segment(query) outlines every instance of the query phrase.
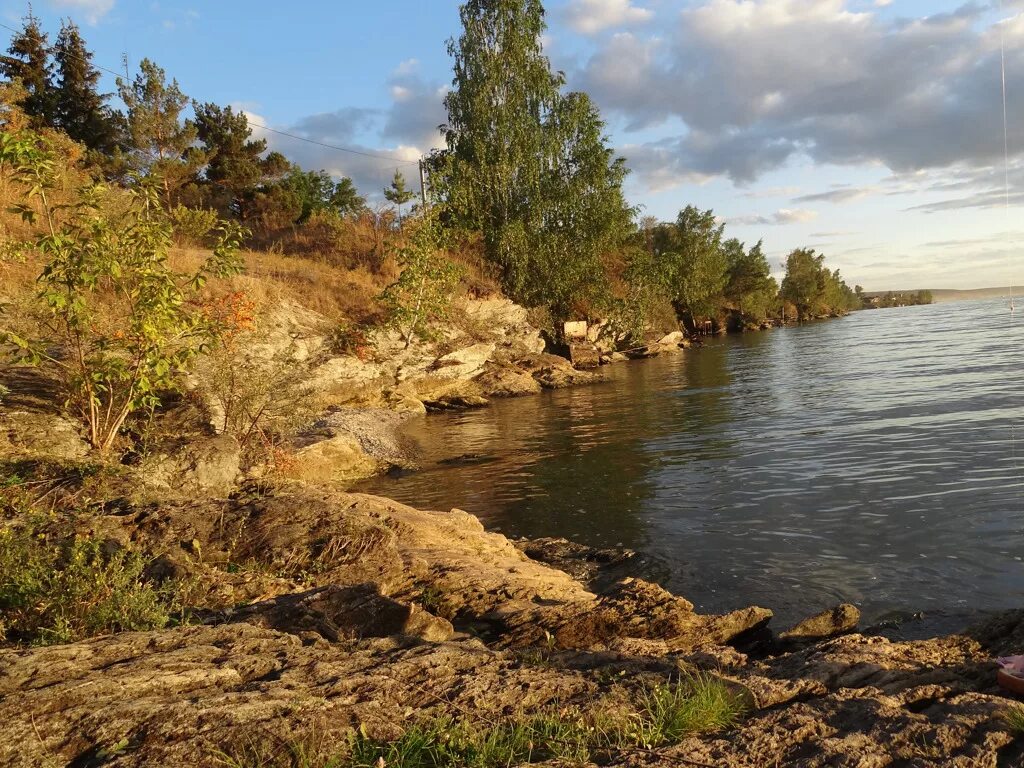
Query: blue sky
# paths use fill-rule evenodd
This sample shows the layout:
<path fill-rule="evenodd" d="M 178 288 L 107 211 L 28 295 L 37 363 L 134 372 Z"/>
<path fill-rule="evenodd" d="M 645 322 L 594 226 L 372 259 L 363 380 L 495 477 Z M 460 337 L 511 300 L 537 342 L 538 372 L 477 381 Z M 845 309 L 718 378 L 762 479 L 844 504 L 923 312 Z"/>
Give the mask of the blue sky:
<path fill-rule="evenodd" d="M 728 232 L 750 242 L 762 239 L 775 264 L 793 247 L 817 246 L 848 280 L 871 289 L 910 287 L 980 287 L 1024 280 L 1024 0 L 958 2 L 899 0 L 550 0 L 546 50 L 573 88 L 587 89 L 602 108 L 613 143 L 630 163 L 629 198 L 664 220 L 689 203 L 712 208 L 727 222 Z M 99 65 L 119 70 L 148 56 L 166 69 L 194 99 L 244 107 L 256 122 L 321 141 L 385 155 L 395 160 L 375 161 L 268 134 L 271 145 L 305 166 L 352 176 L 366 193 L 383 188 L 397 166 L 440 144 L 436 126 L 445 118 L 440 101 L 451 76 L 444 41 L 459 32 L 457 0 L 390 0 L 386 3 L 302 0 L 290 4 L 185 0 L 35 0 L 34 11 L 55 32 L 62 16 L 79 22 Z M 1000 18 L 1006 47 L 1011 163 L 1011 209 L 1002 206 L 1002 126 L 998 34 Z M 16 27 L 27 8 L 22 0 L 0 0 L 0 22 Z"/>

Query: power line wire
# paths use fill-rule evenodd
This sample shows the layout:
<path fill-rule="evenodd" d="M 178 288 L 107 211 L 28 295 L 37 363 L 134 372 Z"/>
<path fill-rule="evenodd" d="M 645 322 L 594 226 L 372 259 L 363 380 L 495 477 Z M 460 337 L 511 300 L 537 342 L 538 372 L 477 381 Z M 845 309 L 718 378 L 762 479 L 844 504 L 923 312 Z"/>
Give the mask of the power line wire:
<path fill-rule="evenodd" d="M 388 156 L 381 154 L 371 153 L 313 140 L 299 135 L 275 129 L 252 120 L 246 115 L 248 124 L 252 127 L 321 147 L 345 153 L 384 161 L 398 166 L 417 165 L 421 160 L 409 160 L 403 161 L 398 158 Z M 111 74 L 120 79 L 128 76 L 127 72 L 123 73 L 95 64 L 89 57 L 77 56 L 79 60 L 93 67 L 97 70 Z M 16 34 L 22 31 L 0 22 L 0 27 Z"/>

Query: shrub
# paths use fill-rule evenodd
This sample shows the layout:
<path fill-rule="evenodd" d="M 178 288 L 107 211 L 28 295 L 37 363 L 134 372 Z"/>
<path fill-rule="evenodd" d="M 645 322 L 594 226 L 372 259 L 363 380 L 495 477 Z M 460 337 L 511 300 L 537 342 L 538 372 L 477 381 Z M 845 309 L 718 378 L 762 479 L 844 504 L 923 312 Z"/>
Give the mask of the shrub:
<path fill-rule="evenodd" d="M 176 584 L 157 586 L 144 577 L 146 561 L 136 553 L 121 548 L 107 554 L 99 542 L 89 539 L 72 539 L 63 543 L 50 541 L 34 527 L 0 530 L 0 641 L 42 645 L 64 643 L 109 632 L 160 629 L 170 622 Z"/>
<path fill-rule="evenodd" d="M 418 222 L 406 245 L 399 251 L 399 263 L 402 269 L 398 280 L 388 287 L 380 297 L 387 310 L 388 324 L 399 330 L 408 348 L 417 337 L 430 338 L 430 324 L 447 316 L 455 290 L 461 277 L 461 269 L 447 258 L 441 250 L 441 227 L 436 217 L 428 216 Z"/>
<path fill-rule="evenodd" d="M 219 217 L 215 210 L 190 208 L 179 205 L 170 211 L 170 216 L 173 226 L 174 237 L 179 245 L 188 246 L 202 246 L 210 235 L 219 226 Z"/>
<path fill-rule="evenodd" d="M 81 189 L 77 202 L 66 206 L 53 206 L 50 195 L 58 183 L 53 156 L 38 136 L 28 133 L 13 137 L 4 134 L 0 143 L 0 164 L 11 165 L 25 201 L 16 207 L 27 223 L 39 226 L 31 245 L 45 260 L 37 296 L 38 321 L 29 336 L 0 331 L 0 341 L 15 345 L 18 361 L 51 367 L 60 379 L 70 408 L 80 416 L 87 427 L 92 447 L 108 452 L 126 419 L 135 411 L 157 406 L 160 392 L 176 387 L 178 373 L 186 368 L 200 349 L 218 336 L 218 328 L 204 312 L 200 292 L 208 277 L 232 274 L 241 268 L 235 253 L 243 231 L 225 223 L 212 253 L 193 274 L 179 274 L 168 267 L 167 256 L 171 241 L 171 224 L 160 206 L 155 185 L 147 184 L 118 197 L 100 183 Z M 117 209 L 126 200 L 127 210 Z"/>

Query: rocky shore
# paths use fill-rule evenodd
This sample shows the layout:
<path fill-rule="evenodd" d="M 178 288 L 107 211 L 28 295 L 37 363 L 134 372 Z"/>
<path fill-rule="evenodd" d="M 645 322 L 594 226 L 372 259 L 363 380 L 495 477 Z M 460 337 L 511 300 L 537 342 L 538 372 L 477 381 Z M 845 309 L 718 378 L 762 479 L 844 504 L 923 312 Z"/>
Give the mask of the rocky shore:
<path fill-rule="evenodd" d="M 526 556 L 549 557 L 592 580 L 599 569 L 628 567 L 628 553 L 597 552 L 563 542 L 515 543 L 487 531 L 466 512 L 423 512 L 380 498 L 289 484 L 269 489 L 244 489 L 228 499 L 127 504 L 79 520 L 80 534 L 155 554 L 160 571 L 193 580 L 206 608 L 183 627 L 119 634 L 54 647 L 0 649 L 0 712 L 6 738 L 0 741 L 0 766 L 95 765 L 123 766 L 212 765 L 250 750 L 270 750 L 305 741 L 329 753 L 356 732 L 386 741 L 428 717 L 496 719 L 558 707 L 626 707 L 646 685 L 696 673 L 711 675 L 742 692 L 748 708 L 739 726 L 658 749 L 620 749 L 602 762 L 615 765 L 812 766 L 1011 766 L 1024 761 L 1024 741 L 1002 719 L 1011 704 L 996 688 L 994 657 L 1024 644 L 1024 611 L 1005 615 L 962 636 L 901 643 L 855 633 L 856 610 L 845 606 L 774 638 L 769 630 L 772 611 L 754 606 L 717 617 L 697 614 L 689 602 L 647 582 L 625 576 L 596 594 L 564 571 Z"/>
<path fill-rule="evenodd" d="M 286 459 L 273 466 L 255 460 L 224 426 L 229 420 L 200 366 L 188 395 L 161 414 L 161 429 L 144 450 L 118 461 L 97 461 L 42 381 L 28 370 L 3 371 L 0 436 L 5 492 L 30 496 L 42 531 L 99 543 L 102 553 L 134 552 L 144 556 L 148 581 L 179 585 L 182 612 L 163 629 L 116 633 L 45 647 L 0 645 L 0 766 L 330 766 L 355 743 L 389 744 L 426 722 L 443 722 L 446 728 L 479 727 L 544 716 L 545 722 L 638 723 L 653 691 L 688 680 L 710 680 L 733 701 L 736 717 L 672 738 L 630 738 L 551 763 L 635 766 L 1011 766 L 1024 764 L 1024 736 L 1006 717 L 1015 704 L 997 689 L 995 657 L 1024 650 L 1024 610 L 1000 616 L 961 635 L 907 643 L 859 633 L 857 608 L 843 605 L 786 629 L 773 627 L 770 608 L 751 606 L 723 615 L 702 615 L 685 599 L 631 574 L 632 552 L 596 550 L 561 540 L 509 541 L 463 511 L 427 511 L 344 490 L 351 481 L 391 467 L 415 467 L 417 450 L 401 436 L 404 420 L 438 409 L 482 406 L 490 399 L 598 380 L 599 375 L 544 352 L 545 342 L 522 309 L 501 299 L 467 304 L 461 325 L 411 349 L 384 334 L 363 354 L 335 351 L 321 317 L 285 304 L 269 315 L 237 364 L 268 375 L 285 368 L 288 384 L 281 397 L 312 403 L 287 442 Z M 674 352 L 687 344 L 681 335 L 654 340 L 633 357 Z M 27 520 L 7 517 L 0 527 L 24 525 Z"/>

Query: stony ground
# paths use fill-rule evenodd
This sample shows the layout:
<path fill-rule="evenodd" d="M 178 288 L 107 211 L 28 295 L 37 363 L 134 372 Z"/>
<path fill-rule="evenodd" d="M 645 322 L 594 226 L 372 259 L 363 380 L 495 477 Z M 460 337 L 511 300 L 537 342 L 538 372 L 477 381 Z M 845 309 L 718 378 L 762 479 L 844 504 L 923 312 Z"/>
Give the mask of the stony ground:
<path fill-rule="evenodd" d="M 340 490 L 345 481 L 389 467 L 415 465 L 415 452 L 398 430 L 403 420 L 436 408 L 473 407 L 493 397 L 518 395 L 595 379 L 564 359 L 543 353 L 544 342 L 521 308 L 501 300 L 471 304 L 465 312 L 476 328 L 424 351 L 384 339 L 372 360 L 327 352 L 321 320 L 295 308 L 281 307 L 250 352 L 269 364 L 293 366 L 302 386 L 320 396 L 364 387 L 359 404 L 327 407 L 289 439 L 295 459 L 272 480 L 245 464 L 244 452 L 231 435 L 213 433 L 217 410 L 199 394 L 165 416 L 164 431 L 173 436 L 137 460 L 102 470 L 113 477 L 100 494 L 60 479 L 38 486 L 49 504 L 69 495 L 81 512 L 72 521 L 77 533 L 147 554 L 153 578 L 176 578 L 192 585 L 190 625 L 157 631 L 119 634 L 50 648 L 0 648 L 0 766 L 138 766 L 275 765 L 266 759 L 300 743 L 319 755 L 338 750 L 355 731 L 386 740 L 433 715 L 492 722 L 551 708 L 629 710 L 649 686 L 697 672 L 725 681 L 750 708 L 739 727 L 659 749 L 622 749 L 603 757 L 603 764 L 634 766 L 843 766 L 871 768 L 918 766 L 1024 766 L 1024 735 L 1012 732 L 1003 716 L 1014 703 L 995 688 L 995 656 L 1024 652 L 1024 611 L 1000 616 L 962 636 L 902 643 L 856 633 L 857 610 L 842 605 L 783 633 L 772 632 L 770 610 L 754 606 L 722 616 L 699 615 L 687 600 L 629 575 L 630 553 L 594 550 L 557 540 L 510 542 L 462 511 L 431 512 Z M 31 371 L 0 371 L 9 391 L 0 411 L 0 454 L 20 457 L 19 473 L 39 472 L 55 459 L 71 475 L 93 461 L 77 427 L 54 407 L 55 397 Z M 679 350 L 680 339 L 666 337 L 635 356 Z"/>
<path fill-rule="evenodd" d="M 222 606 L 197 616 L 202 625 L 103 637 L 60 647 L 0 650 L 0 765 L 207 765 L 247 744 L 314 739 L 321 745 L 338 745 L 356 728 L 380 738 L 396 737 L 406 725 L 438 713 L 494 719 L 551 706 L 600 706 L 629 701 L 643 681 L 670 679 L 681 670 L 703 670 L 742 686 L 755 706 L 740 728 L 662 749 L 623 751 L 613 762 L 633 766 L 705 765 L 722 766 L 1010 766 L 1024 764 L 1024 742 L 1009 731 L 1001 716 L 1012 703 L 995 688 L 994 655 L 1018 649 L 1024 638 L 1024 613 L 1002 616 L 967 636 L 903 643 L 855 634 L 773 642 L 765 653 L 769 611 L 755 607 L 722 617 L 698 615 L 688 602 L 648 583 L 625 577 L 597 595 L 567 573 L 527 557 L 521 549 L 583 563 L 615 559 L 569 545 L 515 545 L 462 512 L 427 513 L 374 497 L 330 492 L 297 484 L 224 501 L 122 507 L 88 521 L 93 535 L 162 554 L 162 568 L 200 576 L 209 591 L 205 602 Z M 823 634 L 841 630 L 850 617 L 841 610 L 807 626 Z"/>

